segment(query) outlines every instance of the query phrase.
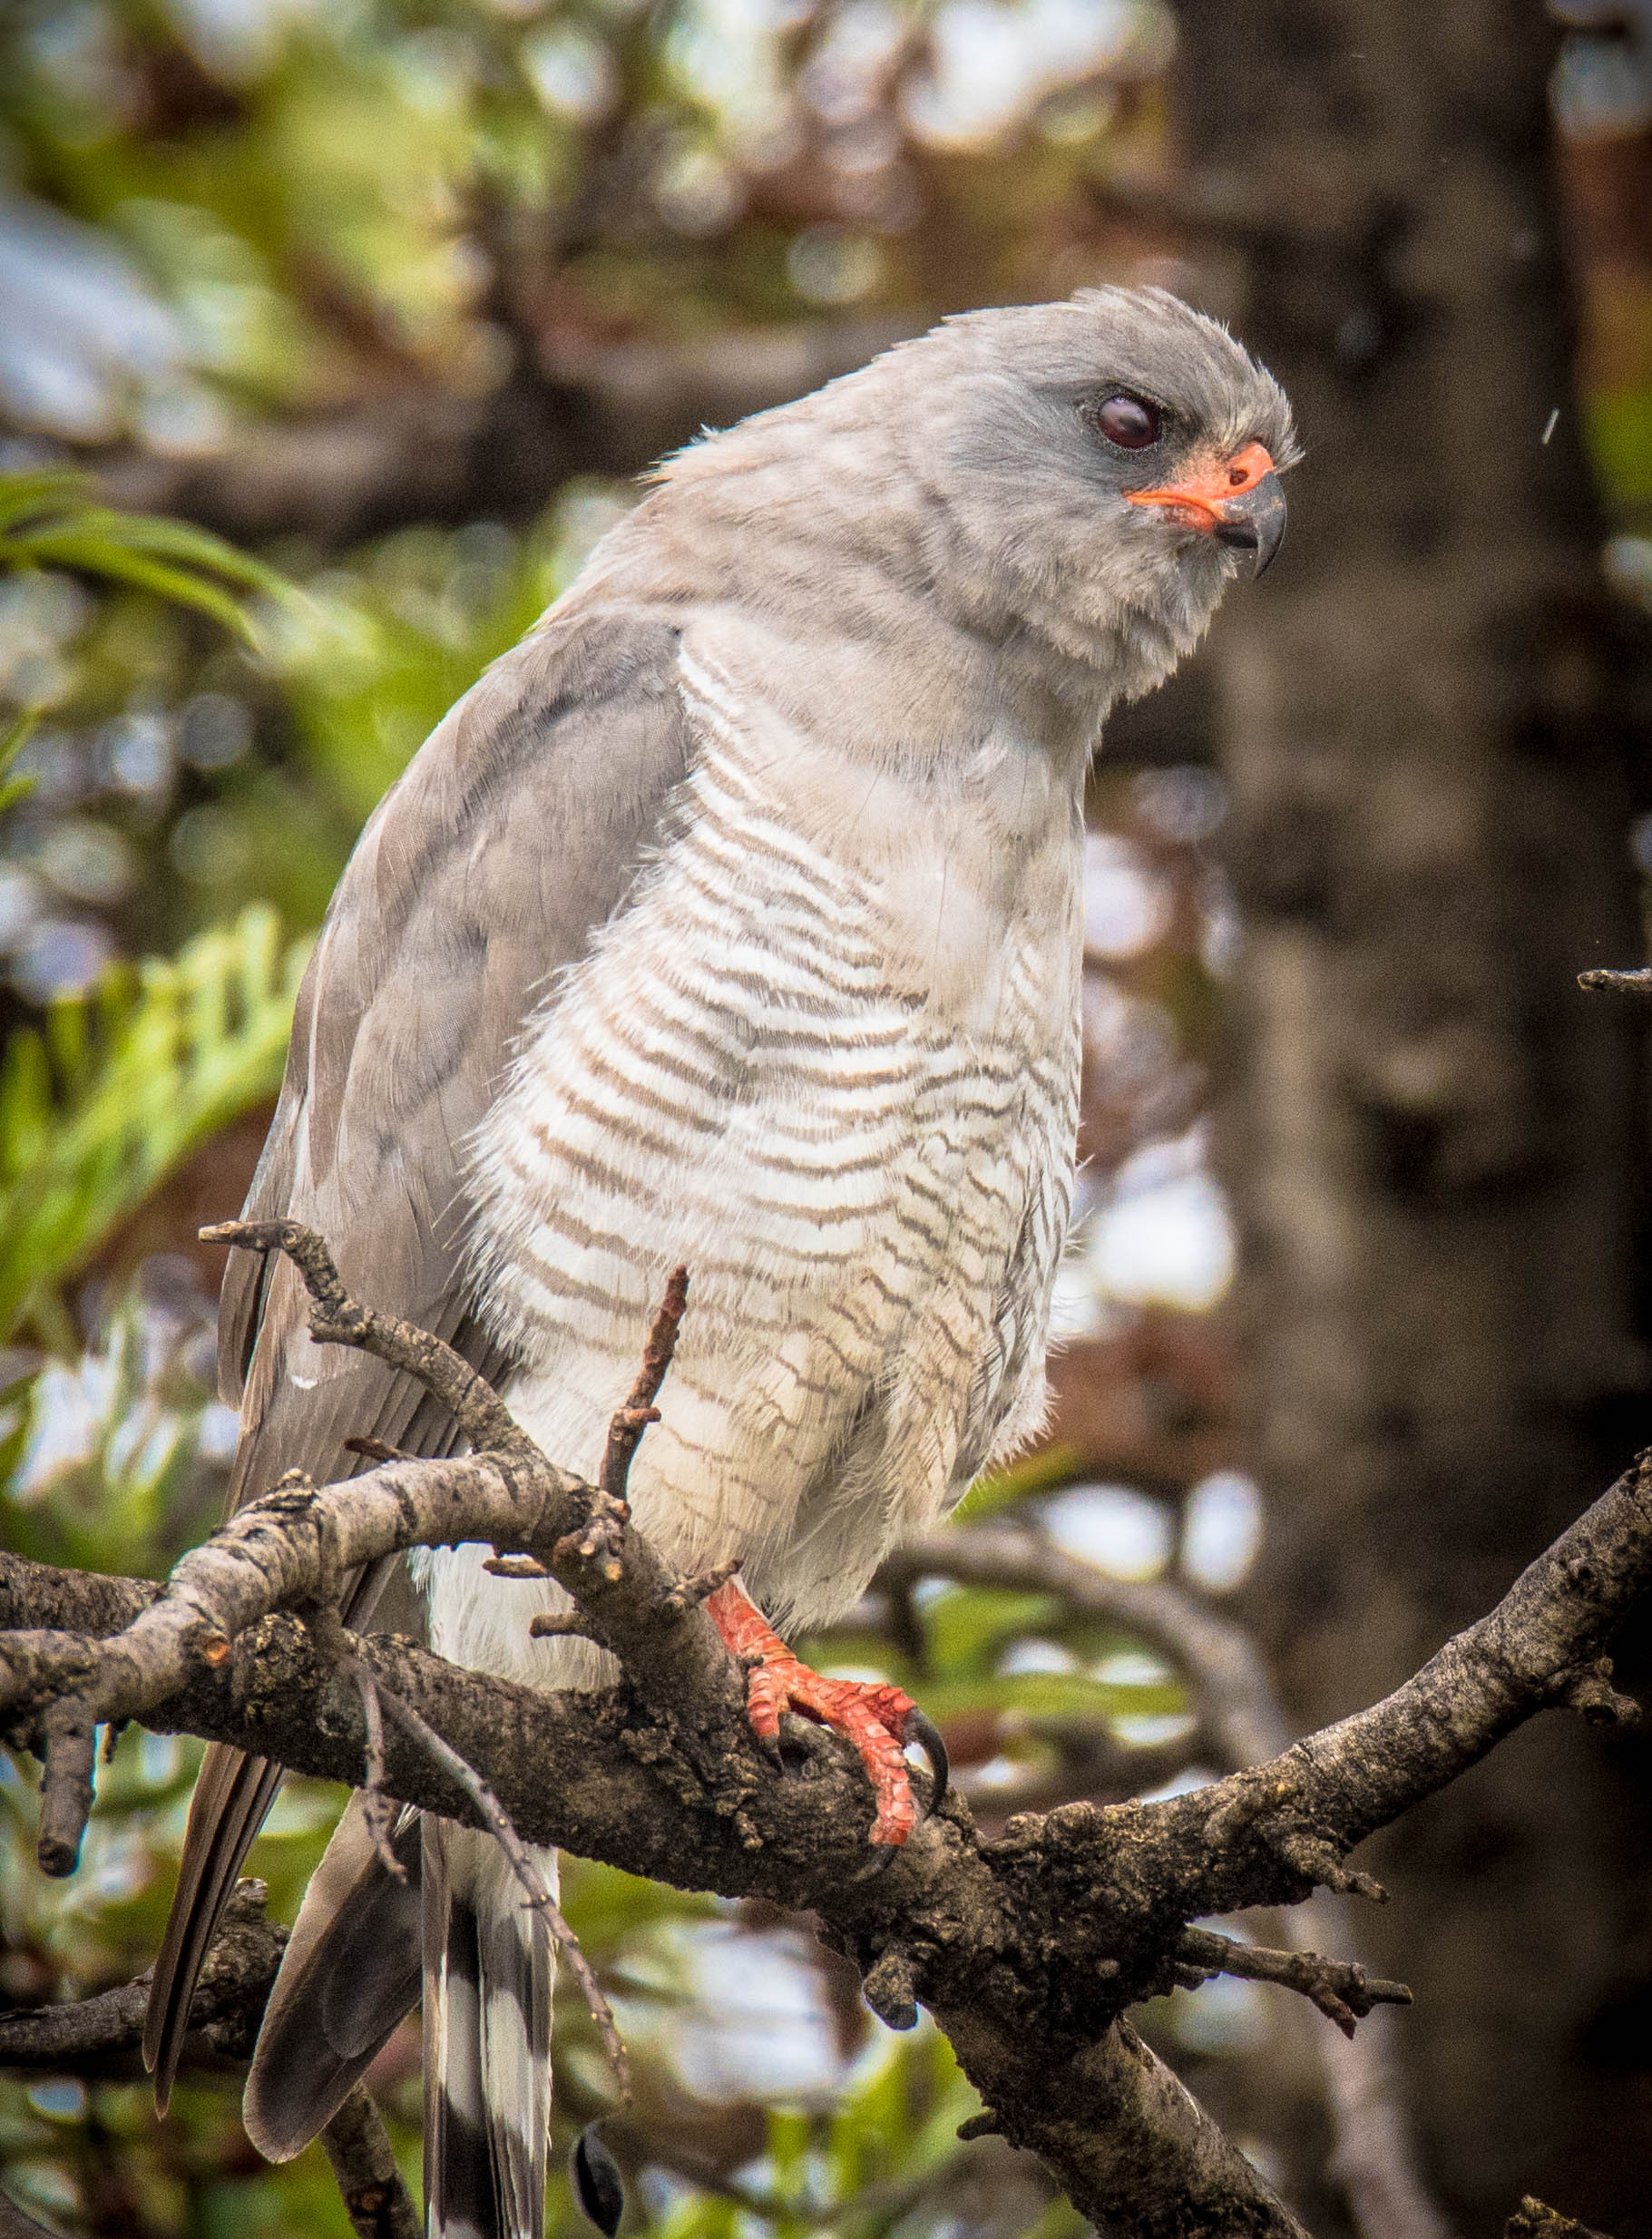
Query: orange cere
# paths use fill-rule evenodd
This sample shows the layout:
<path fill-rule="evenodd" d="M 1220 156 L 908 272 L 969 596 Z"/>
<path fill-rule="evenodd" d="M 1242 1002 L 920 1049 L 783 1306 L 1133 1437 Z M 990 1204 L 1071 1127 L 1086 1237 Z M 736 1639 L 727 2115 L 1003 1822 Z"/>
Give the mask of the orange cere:
<path fill-rule="evenodd" d="M 1274 460 L 1260 441 L 1252 441 L 1222 464 L 1192 473 L 1178 483 L 1149 490 L 1124 493 L 1128 503 L 1143 505 L 1153 504 L 1183 511 L 1194 517 L 1196 525 L 1213 530 L 1220 519 L 1219 509 L 1224 503 L 1243 496 L 1274 471 Z"/>

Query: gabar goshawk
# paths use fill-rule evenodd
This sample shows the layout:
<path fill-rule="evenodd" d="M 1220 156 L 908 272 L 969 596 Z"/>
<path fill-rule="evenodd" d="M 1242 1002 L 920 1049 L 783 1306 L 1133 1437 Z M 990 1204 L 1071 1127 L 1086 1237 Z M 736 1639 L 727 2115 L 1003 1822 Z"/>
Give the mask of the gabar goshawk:
<path fill-rule="evenodd" d="M 593 1474 L 670 1270 L 688 1266 L 693 1292 L 672 1371 L 630 1480 L 637 1523 L 687 1573 L 741 1562 L 709 1606 L 729 1641 L 761 1657 L 753 1706 L 803 1708 L 852 1735 L 877 1791 L 873 1843 L 899 1843 L 913 1825 L 904 1696 L 816 1679 L 768 1629 L 821 1626 L 846 1610 L 892 1545 L 931 1524 L 1041 1422 L 1050 1296 L 1069 1217 L 1079 1099 L 1083 783 L 1108 709 L 1159 684 L 1197 641 L 1244 558 L 1270 559 L 1285 523 L 1277 473 L 1297 455 L 1285 396 L 1221 328 L 1163 292 L 1099 288 L 1061 303 L 958 317 L 808 397 L 700 440 L 670 460 L 545 617 L 450 712 L 372 816 L 340 882 L 299 997 L 285 1084 L 245 1214 L 318 1227 L 356 1296 L 439 1332 L 503 1390 L 514 1414 L 557 1463 Z M 279 2159 L 314 2136 L 424 1989 L 428 2230 L 449 2239 L 540 2239 L 549 2115 L 551 1948 L 489 1837 L 428 1817 L 399 1829 L 405 1887 L 379 1862 L 356 1800 L 312 1884 L 268 2013 L 245 2103 L 253 2141 Z M 453 1430 L 408 1377 L 308 1337 L 303 1292 L 287 1260 L 234 1254 L 221 1298 L 220 1378 L 243 1423 L 231 1498 L 253 1498 L 295 1467 L 325 1482 L 356 1467 L 347 1438 L 440 1454 Z M 207 1943 L 279 1779 L 279 1769 L 214 1747 L 199 1783 L 145 2041 L 164 2104 Z M 589 1644 L 528 1634 L 559 1589 L 490 1575 L 473 1545 L 423 1559 L 432 1646 L 458 1663 L 545 1686 L 591 1683 L 601 1667 Z M 349 1615 L 364 1623 L 377 1580 L 361 1579 Z"/>

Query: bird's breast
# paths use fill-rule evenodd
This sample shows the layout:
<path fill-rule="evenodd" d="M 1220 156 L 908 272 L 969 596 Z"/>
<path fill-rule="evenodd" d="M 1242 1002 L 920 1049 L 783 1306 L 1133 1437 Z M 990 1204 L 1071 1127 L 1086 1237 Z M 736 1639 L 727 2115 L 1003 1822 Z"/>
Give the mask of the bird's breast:
<path fill-rule="evenodd" d="M 1012 1266 L 1039 1230 L 1025 1283 L 1045 1289 L 1063 1228 L 1076 1122 L 1079 854 L 1070 807 L 1012 838 L 1009 873 L 969 799 L 868 785 L 866 773 L 785 762 L 728 708 L 711 680 L 705 747 L 671 841 L 539 1016 L 477 1144 L 478 1266 L 488 1311 L 529 1365 L 512 1402 L 557 1461 L 593 1470 L 608 1415 L 622 1399 L 667 1273 L 686 1264 L 691 1298 L 659 1428 L 644 1442 L 638 1513 L 683 1560 L 745 1553 L 749 1573 L 806 1569 L 791 1536 L 816 1488 L 861 1470 L 863 1518 L 854 1526 L 836 1512 L 812 1523 L 816 1565 L 844 1574 L 843 1534 L 884 1542 L 895 1530 L 894 1475 L 934 1511 L 969 1442 Z"/>

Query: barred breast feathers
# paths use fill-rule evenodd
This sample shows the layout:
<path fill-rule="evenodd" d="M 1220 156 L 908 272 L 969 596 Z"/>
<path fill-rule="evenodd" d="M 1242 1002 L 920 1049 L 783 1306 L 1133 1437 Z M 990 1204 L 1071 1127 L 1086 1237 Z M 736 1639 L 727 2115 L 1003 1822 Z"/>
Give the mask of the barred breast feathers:
<path fill-rule="evenodd" d="M 561 1461 L 591 1470 L 669 1269 L 691 1267 L 691 1305 L 662 1408 L 632 1475 L 639 1520 L 685 1564 L 743 1557 L 748 1586 L 778 1621 L 816 1621 L 853 1599 L 888 1544 L 941 1511 L 988 1455 L 1007 1416 L 1038 1406 L 1049 1293 L 1065 1230 L 1077 1109 L 1080 800 L 1034 742 L 1005 730 L 955 763 L 951 779 L 866 768 L 788 730 L 734 682 L 724 660 L 686 640 L 679 677 L 700 748 L 665 843 L 588 955 L 549 991 L 477 1139 L 477 1271 L 489 1310 L 525 1365 L 510 1394 L 516 1413 Z"/>

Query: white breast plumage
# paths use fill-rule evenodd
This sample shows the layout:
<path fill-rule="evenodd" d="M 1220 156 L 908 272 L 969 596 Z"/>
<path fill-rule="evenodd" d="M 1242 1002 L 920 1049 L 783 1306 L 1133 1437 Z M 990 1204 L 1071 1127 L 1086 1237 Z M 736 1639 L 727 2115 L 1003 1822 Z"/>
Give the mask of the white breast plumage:
<path fill-rule="evenodd" d="M 490 1309 L 525 1364 L 510 1401 L 549 1452 L 572 1466 L 592 1468 L 670 1268 L 689 1266 L 691 1303 L 658 1427 L 645 1442 L 631 1482 L 640 1521 L 676 1559 L 693 1566 L 742 1555 L 748 1586 L 777 1621 L 819 1621 L 855 1597 L 883 1549 L 954 1500 L 1010 1428 L 1023 1431 L 1040 1405 L 1049 1292 L 1068 1217 L 1077 1097 L 1077 839 L 1070 803 L 1045 843 L 1067 867 L 1040 887 L 1068 897 L 1054 925 L 1046 903 L 999 924 L 961 893 L 948 913 L 945 814 L 936 814 L 934 849 L 893 875 L 850 813 L 834 846 L 800 809 L 795 746 L 746 715 L 715 669 L 685 660 L 684 686 L 703 746 L 669 839 L 589 955 L 551 992 L 480 1137 L 481 1260 Z M 927 970 L 958 921 L 992 953 Z M 851 767 L 836 775 L 846 801 L 865 777 Z M 967 1006 L 936 994 L 941 980 L 970 991 Z"/>

